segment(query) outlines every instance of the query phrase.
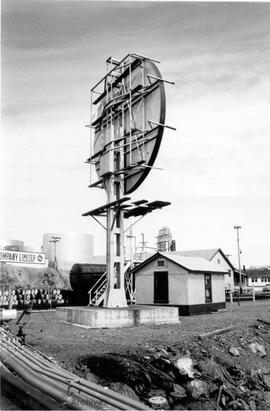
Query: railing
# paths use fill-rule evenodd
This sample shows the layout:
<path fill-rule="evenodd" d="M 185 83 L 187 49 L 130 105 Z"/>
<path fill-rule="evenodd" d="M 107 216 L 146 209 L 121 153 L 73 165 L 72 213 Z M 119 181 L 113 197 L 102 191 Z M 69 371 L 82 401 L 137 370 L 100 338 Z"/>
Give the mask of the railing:
<path fill-rule="evenodd" d="M 101 302 L 103 297 L 106 290 L 106 286 L 107 280 L 106 275 L 107 273 L 105 272 L 88 292 L 89 296 L 89 306 L 94 305 L 99 305 Z M 136 289 L 133 288 L 133 280 L 132 275 L 128 271 L 133 268 L 133 261 L 129 261 L 125 266 L 124 271 L 124 283 L 125 291 L 127 299 L 131 304 L 135 304 L 136 300 Z"/>
<path fill-rule="evenodd" d="M 133 262 L 131 261 L 130 261 L 126 264 L 125 269 L 125 290 L 127 299 L 130 303 L 131 304 L 135 304 L 136 302 L 136 290 L 137 289 L 133 288 L 133 279 L 132 274 L 129 273 L 131 272 L 128 272 L 131 267 L 132 270 L 133 266 Z"/>
<path fill-rule="evenodd" d="M 96 301 L 94 302 L 92 301 L 94 301 L 97 294 L 106 283 L 106 272 L 104 272 L 104 273 L 94 285 L 88 292 L 89 296 L 89 305 L 95 305 Z"/>

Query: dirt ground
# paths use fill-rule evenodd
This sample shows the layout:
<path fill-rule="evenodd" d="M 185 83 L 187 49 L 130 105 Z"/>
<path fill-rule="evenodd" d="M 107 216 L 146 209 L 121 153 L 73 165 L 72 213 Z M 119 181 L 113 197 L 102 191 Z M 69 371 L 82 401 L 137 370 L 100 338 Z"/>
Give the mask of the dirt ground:
<path fill-rule="evenodd" d="M 85 363 L 92 372 L 87 374 L 88 378 L 99 383 L 108 384 L 119 382 L 129 383 L 128 374 L 130 369 L 144 373 L 152 382 L 142 387 L 135 378 L 129 385 L 140 399 L 147 403 L 150 397 L 157 396 L 167 398 L 167 409 L 270 409 L 270 326 L 257 322 L 257 318 L 270 322 L 270 300 L 254 302 L 242 302 L 239 308 L 237 304 L 227 304 L 226 311 L 211 314 L 187 317 L 180 317 L 180 324 L 143 326 L 118 329 L 87 329 L 56 321 L 56 312 L 33 312 L 26 320 L 24 330 L 26 334 L 26 342 L 51 357 L 63 367 L 85 377 Z M 196 374 L 191 378 L 181 372 L 176 375 L 177 359 L 190 357 Z M 224 334 L 199 340 L 197 335 L 237 324 L 237 329 Z M 108 357 L 115 367 L 119 366 L 127 376 L 117 376 L 115 372 L 104 374 Z M 252 350 L 252 343 L 264 348 L 265 353 Z M 217 364 L 219 368 L 209 373 L 208 367 Z M 15 332 L 19 329 L 13 322 L 9 328 Z"/>

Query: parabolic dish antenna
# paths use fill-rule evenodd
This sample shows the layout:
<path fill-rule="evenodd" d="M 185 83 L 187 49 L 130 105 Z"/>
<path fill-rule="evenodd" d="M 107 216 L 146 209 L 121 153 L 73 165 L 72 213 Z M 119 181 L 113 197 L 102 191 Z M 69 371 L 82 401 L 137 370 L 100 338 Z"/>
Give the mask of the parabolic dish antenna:
<path fill-rule="evenodd" d="M 129 194 L 136 190 L 147 176 L 156 159 L 162 138 L 165 120 L 165 96 L 164 81 L 154 61 L 135 54 L 127 55 L 122 61 L 116 61 L 110 58 L 106 61 L 109 66 L 109 73 L 91 90 L 99 96 L 92 103 L 99 106 L 91 125 L 94 131 L 93 154 L 88 161 L 94 162 L 99 179 L 105 178 L 109 174 L 123 174 L 124 186 L 124 194 Z M 119 155 L 118 148 L 123 150 L 123 161 L 119 161 Z M 110 150 L 114 150 L 113 161 L 108 161 Z"/>

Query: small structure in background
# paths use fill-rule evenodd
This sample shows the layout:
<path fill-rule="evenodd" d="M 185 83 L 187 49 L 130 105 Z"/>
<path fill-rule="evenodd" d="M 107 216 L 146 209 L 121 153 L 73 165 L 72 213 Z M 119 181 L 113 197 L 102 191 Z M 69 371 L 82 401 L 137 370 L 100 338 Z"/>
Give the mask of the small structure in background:
<path fill-rule="evenodd" d="M 176 251 L 176 241 L 174 240 L 173 239 L 171 231 L 168 226 L 164 226 L 158 231 L 157 242 L 157 251 L 165 252 L 172 251 Z"/>
<path fill-rule="evenodd" d="M 245 270 L 245 274 L 247 275 L 247 283 L 248 287 L 254 287 L 254 291 L 270 292 L 270 266 L 264 266 L 260 267 L 249 267 L 251 268 Z"/>
<path fill-rule="evenodd" d="M 225 308 L 225 294 L 224 277 L 228 272 L 221 266 L 202 258 L 182 256 L 175 253 L 164 253 L 158 252 L 147 259 L 133 270 L 135 277 L 137 304 L 178 306 L 180 315 L 186 315 L 210 312 L 216 310 Z"/>

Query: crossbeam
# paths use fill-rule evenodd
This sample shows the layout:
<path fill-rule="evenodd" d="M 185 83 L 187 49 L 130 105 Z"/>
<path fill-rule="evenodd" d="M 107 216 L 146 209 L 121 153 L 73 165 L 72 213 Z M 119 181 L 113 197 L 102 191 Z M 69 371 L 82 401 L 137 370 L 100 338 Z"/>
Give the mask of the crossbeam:
<path fill-rule="evenodd" d="M 130 200 L 130 197 L 124 197 L 120 199 L 106 204 L 82 214 L 82 216 L 89 216 L 98 215 L 104 213 L 107 209 L 112 208 L 129 200 Z"/>

